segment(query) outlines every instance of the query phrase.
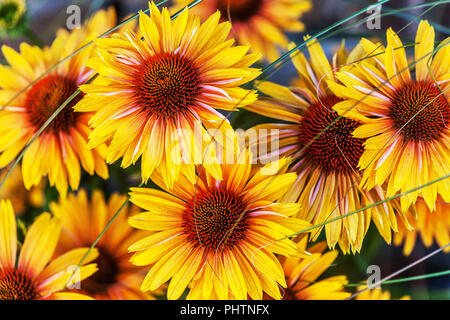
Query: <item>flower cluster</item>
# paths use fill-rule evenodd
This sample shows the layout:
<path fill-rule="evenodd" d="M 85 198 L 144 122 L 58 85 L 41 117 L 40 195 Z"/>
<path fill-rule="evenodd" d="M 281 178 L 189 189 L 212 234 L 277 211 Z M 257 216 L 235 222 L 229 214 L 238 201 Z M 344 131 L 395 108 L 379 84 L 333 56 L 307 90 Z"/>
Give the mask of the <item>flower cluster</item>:
<path fill-rule="evenodd" d="M 161 8 L 150 2 L 148 15 L 140 10 L 137 25 L 127 23 L 105 37 L 98 37 L 117 25 L 114 9 L 100 10 L 78 30 L 59 30 L 51 45 L 43 47 L 22 43 L 18 52 L 5 44 L 1 49 L 8 65 L 0 65 L 0 166 L 3 170 L 0 191 L 0 299 L 154 299 L 162 296 L 172 299 L 348 299 L 352 294 L 346 275 L 326 274 L 340 254 L 359 254 L 372 223 L 386 243 L 404 244 L 404 254 L 410 255 L 419 233 L 427 247 L 435 242 L 443 248 L 450 243 L 450 180 L 444 178 L 450 171 L 450 39 L 436 45 L 434 29 L 425 19 L 418 24 L 413 56 L 409 57 L 398 35 L 390 28 L 386 32 L 387 46 L 364 38 L 349 51 L 343 43 L 329 59 L 316 37 L 304 36 L 307 54 L 288 41 L 286 33 L 304 31 L 300 17 L 312 7 L 310 0 L 210 0 L 188 10 L 187 1 L 177 0 L 172 8 Z M 289 87 L 264 79 L 261 63 L 275 60 L 281 51 L 288 52 L 297 74 Z M 267 120 L 243 130 L 229 121 L 229 116 L 242 110 Z M 390 299 L 389 293 L 377 289 L 364 291 L 359 299 Z M 126 186 L 130 197 L 110 191 Z M 143 181 L 138 187 L 128 187 L 127 182 Z"/>

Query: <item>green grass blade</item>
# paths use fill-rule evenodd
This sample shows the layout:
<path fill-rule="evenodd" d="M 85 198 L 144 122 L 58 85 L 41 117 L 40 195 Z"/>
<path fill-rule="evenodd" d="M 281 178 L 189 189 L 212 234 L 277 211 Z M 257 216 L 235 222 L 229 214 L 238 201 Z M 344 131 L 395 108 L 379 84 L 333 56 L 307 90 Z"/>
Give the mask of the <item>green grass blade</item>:
<path fill-rule="evenodd" d="M 450 270 L 446 270 L 444 271 L 416 276 L 408 277 L 399 279 L 389 280 L 384 281 L 380 282 L 381 285 L 385 285 L 403 283 L 407 282 L 420 280 L 432 278 L 439 277 L 447 275 L 450 275 Z M 364 286 L 368 284 L 366 283 L 353 283 L 345 285 L 347 287 L 355 287 Z"/>
<path fill-rule="evenodd" d="M 268 72 L 272 69 L 279 63 L 289 58 L 291 54 L 303 47 L 308 43 L 339 26 L 360 15 L 367 12 L 368 9 L 374 5 L 370 5 L 369 7 L 366 7 L 347 17 L 339 21 L 319 32 L 307 40 L 285 53 L 279 58 L 273 62 L 263 69 L 261 76 Z M 379 2 L 376 4 L 379 5 L 389 2 L 391 0 L 383 0 Z"/>

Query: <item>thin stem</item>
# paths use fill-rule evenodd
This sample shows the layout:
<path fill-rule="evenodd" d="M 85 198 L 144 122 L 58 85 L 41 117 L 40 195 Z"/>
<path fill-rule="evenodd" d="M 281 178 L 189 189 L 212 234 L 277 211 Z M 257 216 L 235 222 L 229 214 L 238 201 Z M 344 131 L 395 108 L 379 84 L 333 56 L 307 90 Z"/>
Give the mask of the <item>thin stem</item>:
<path fill-rule="evenodd" d="M 23 149 L 10 168 L 3 179 L 0 185 L 0 189 L 3 187 L 6 181 L 14 169 L 18 164 L 23 157 L 25 153 L 31 145 L 45 130 L 49 125 L 58 115 L 64 108 L 67 105 L 81 92 L 78 88 L 70 97 L 65 100 L 45 122 Z M 89 79 L 86 83 L 90 83 L 97 76 L 95 75 Z"/>
<path fill-rule="evenodd" d="M 405 20 L 409 21 L 413 20 L 417 18 L 417 16 L 402 11 L 409 11 L 415 9 L 422 8 L 428 6 L 433 3 L 427 2 L 428 3 L 423 3 L 413 6 L 403 8 L 395 9 L 383 6 L 382 10 L 388 13 L 399 17 Z M 447 27 L 435 22 L 430 21 L 430 24 L 438 31 L 448 34 L 450 34 L 450 28 Z M 437 4 L 441 4 L 450 3 L 450 0 L 440 0 L 434 2 Z M 343 0 L 352 3 L 363 4 L 363 2 L 358 0 Z"/>
<path fill-rule="evenodd" d="M 380 285 L 384 285 L 395 284 L 413 281 L 432 278 L 448 275 L 450 275 L 450 270 L 446 270 L 444 271 L 416 276 L 409 277 L 398 279 L 382 281 L 381 280 Z M 368 284 L 366 283 L 352 283 L 354 284 L 350 284 L 344 285 L 347 287 L 354 287 L 365 286 Z"/>
<path fill-rule="evenodd" d="M 433 184 L 444 180 L 450 177 L 450 173 L 444 176 L 409 190 L 404 192 L 382 200 L 371 204 L 365 207 L 355 210 L 343 215 L 326 221 L 310 227 L 300 231 L 276 240 L 267 245 L 271 245 L 273 243 L 294 237 L 299 235 L 313 230 L 324 226 L 327 224 L 331 223 L 352 215 L 383 204 L 384 203 L 399 198 L 408 194 L 429 186 Z M 260 249 L 262 248 L 257 248 Z"/>

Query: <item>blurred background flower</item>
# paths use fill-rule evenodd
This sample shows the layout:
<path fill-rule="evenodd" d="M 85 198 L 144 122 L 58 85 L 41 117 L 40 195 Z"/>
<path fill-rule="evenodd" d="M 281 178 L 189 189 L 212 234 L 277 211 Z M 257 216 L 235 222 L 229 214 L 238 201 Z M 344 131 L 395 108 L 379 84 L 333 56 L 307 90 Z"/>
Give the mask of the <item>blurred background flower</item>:
<path fill-rule="evenodd" d="M 5 33 L 9 33 L 15 30 L 20 28 L 20 24 L 23 23 L 25 13 L 26 9 L 26 4 L 25 0 L 0 0 L 0 34 Z"/>

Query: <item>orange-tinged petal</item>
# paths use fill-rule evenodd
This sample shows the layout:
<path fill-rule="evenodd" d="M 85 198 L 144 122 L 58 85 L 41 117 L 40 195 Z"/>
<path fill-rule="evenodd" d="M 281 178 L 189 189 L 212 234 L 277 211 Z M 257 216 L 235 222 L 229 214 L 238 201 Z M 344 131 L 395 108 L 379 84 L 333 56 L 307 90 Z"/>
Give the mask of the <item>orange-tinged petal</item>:
<path fill-rule="evenodd" d="M 12 268 L 15 266 L 17 245 L 17 239 L 16 222 L 14 212 L 10 201 L 2 199 L 0 205 L 0 268 L 3 269 Z"/>
<path fill-rule="evenodd" d="M 25 240 L 19 256 L 18 269 L 26 274 L 31 278 L 37 277 L 45 267 L 52 256 L 59 238 L 61 227 L 60 223 L 58 222 L 47 213 L 43 213 L 35 220 L 29 229 L 25 237 Z"/>

